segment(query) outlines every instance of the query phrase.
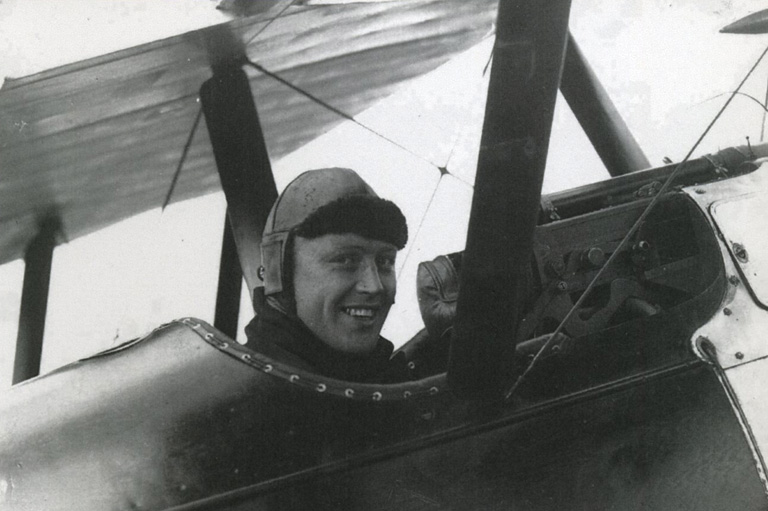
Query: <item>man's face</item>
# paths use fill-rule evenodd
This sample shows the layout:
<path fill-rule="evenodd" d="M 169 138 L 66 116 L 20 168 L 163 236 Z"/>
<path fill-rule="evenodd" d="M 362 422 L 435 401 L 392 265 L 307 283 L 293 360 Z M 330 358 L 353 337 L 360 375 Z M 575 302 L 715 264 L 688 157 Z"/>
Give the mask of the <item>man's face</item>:
<path fill-rule="evenodd" d="M 294 289 L 297 315 L 321 341 L 336 350 L 348 353 L 364 354 L 372 352 L 377 343 L 379 334 L 395 297 L 396 283 L 394 264 L 397 250 L 395 245 L 349 233 L 345 234 L 328 234 L 312 239 L 296 237 L 294 245 Z"/>

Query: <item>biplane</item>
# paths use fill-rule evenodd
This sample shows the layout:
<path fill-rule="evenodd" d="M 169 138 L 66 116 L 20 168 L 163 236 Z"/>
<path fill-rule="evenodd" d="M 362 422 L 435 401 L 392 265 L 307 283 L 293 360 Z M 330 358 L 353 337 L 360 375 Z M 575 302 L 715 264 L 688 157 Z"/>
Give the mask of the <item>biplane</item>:
<path fill-rule="evenodd" d="M 0 501 L 3 509 L 201 509 L 765 509 L 768 491 L 764 451 L 768 448 L 765 391 L 768 351 L 761 336 L 768 306 L 762 268 L 768 260 L 764 238 L 768 145 L 748 144 L 652 168 L 569 32 L 570 0 L 477 2 L 427 0 L 327 6 L 306 2 L 264 2 L 244 19 L 6 83 L 0 93 L 3 124 L 0 159 L 3 170 L 0 260 L 24 256 L 27 264 L 15 377 L 20 382 L 0 396 Z M 446 330 L 424 316 L 425 327 L 403 346 L 426 371 L 413 382 L 379 385 L 333 380 L 275 361 L 234 341 L 241 279 L 251 291 L 258 289 L 260 231 L 277 191 L 270 161 L 303 144 L 322 128 L 386 95 L 394 84 L 432 67 L 486 36 L 495 19 L 495 40 L 466 246 L 443 280 L 422 273 L 428 291 L 448 309 Z M 215 325 L 189 317 L 163 324 L 148 334 L 37 377 L 44 319 L 34 313 L 45 299 L 51 252 L 63 229 L 71 238 L 164 202 L 170 173 L 177 199 L 222 187 L 229 207 Z M 541 195 L 557 90 L 562 92 L 612 178 L 561 192 Z M 25 178 L 40 182 L 40 201 L 58 205 L 42 214 L 21 190 Z M 330 42 L 316 36 L 332 25 L 344 39 Z M 291 18 L 285 29 L 265 30 L 278 17 Z M 765 21 L 759 16 L 745 22 L 751 30 Z M 98 173 L 107 166 L 124 172 Z M 256 314 L 262 304 L 252 292 Z"/>

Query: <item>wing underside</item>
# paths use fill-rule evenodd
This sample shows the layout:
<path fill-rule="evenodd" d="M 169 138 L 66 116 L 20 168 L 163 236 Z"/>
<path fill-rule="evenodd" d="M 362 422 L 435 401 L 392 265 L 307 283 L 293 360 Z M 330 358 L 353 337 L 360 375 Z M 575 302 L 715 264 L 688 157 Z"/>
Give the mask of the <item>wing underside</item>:
<path fill-rule="evenodd" d="M 218 60 L 242 55 L 346 115 L 353 116 L 387 95 L 403 82 L 427 72 L 479 41 L 492 30 L 496 1 L 472 2 L 426 0 L 327 6 L 295 5 L 283 11 L 286 2 L 274 2 L 274 8 L 251 17 L 158 41 L 15 80 L 7 80 L 0 91 L 0 264 L 20 257 L 46 217 L 56 217 L 62 226 L 61 241 L 70 240 L 163 204 L 183 158 L 172 196 L 173 202 L 220 190 L 205 123 L 199 120 L 198 90 Z M 272 160 L 279 159 L 341 122 L 344 117 L 250 66 L 246 66 Z"/>

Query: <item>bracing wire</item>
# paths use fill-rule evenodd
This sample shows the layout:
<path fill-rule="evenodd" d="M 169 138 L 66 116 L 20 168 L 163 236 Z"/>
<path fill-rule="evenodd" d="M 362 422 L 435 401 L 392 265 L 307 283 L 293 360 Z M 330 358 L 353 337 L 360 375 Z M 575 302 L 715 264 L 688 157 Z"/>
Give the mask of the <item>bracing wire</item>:
<path fill-rule="evenodd" d="M 766 117 L 766 113 L 768 113 L 768 109 L 766 107 L 768 104 L 768 81 L 767 79 L 765 97 L 765 102 L 760 105 L 764 108 L 762 115 L 761 126 L 760 141 L 763 142 L 764 140 L 765 127 Z"/>
<path fill-rule="evenodd" d="M 344 119 L 349 121 L 402 150 L 434 167 L 439 168 L 437 164 L 422 156 L 383 134 L 364 124 L 357 120 L 352 116 L 331 105 L 325 101 L 292 83 L 274 72 L 268 70 L 259 64 L 248 59 L 247 64 L 266 75 L 298 93 L 329 111 Z"/>
<path fill-rule="evenodd" d="M 505 395 L 506 401 L 510 400 L 525 378 L 531 371 L 537 362 L 553 341 L 557 338 L 573 315 L 583 303 L 594 288 L 601 277 L 621 252 L 669 188 L 685 164 L 726 109 L 737 95 L 744 84 L 768 52 L 767 46 L 733 92 L 729 96 L 723 105 L 683 159 L 675 168 L 665 181 L 662 186 L 605 263 L 588 285 L 580 297 L 571 308 L 545 343 L 538 351 L 530 363 L 517 379 Z"/>
<path fill-rule="evenodd" d="M 254 41 L 254 39 L 263 33 L 273 22 L 282 17 L 283 14 L 292 6 L 293 6 L 296 0 L 292 0 L 273 17 L 245 43 L 246 48 L 250 43 Z"/>
<path fill-rule="evenodd" d="M 441 175 L 436 184 L 433 190 L 428 203 L 417 227 L 415 233 L 412 234 L 414 240 L 417 239 L 427 218 L 430 209 L 434 201 L 441 183 L 443 175 Z M 400 268 L 401 273 L 407 262 L 415 245 L 416 244 L 412 243 L 404 257 L 403 262 Z M 396 277 L 400 278 L 400 273 L 398 273 Z"/>
<path fill-rule="evenodd" d="M 190 149 L 198 126 L 202 115 L 202 107 L 198 107 L 194 122 L 191 128 L 184 146 L 170 185 L 161 209 L 163 212 L 170 202 L 172 196 L 182 169 L 188 155 Z"/>
<path fill-rule="evenodd" d="M 161 213 L 168 206 L 175 190 L 176 185 L 192 144 L 194 137 L 202 116 L 202 108 L 200 105 L 184 146 L 170 185 L 161 208 Z M 292 0 L 274 16 L 246 42 L 244 46 L 246 47 L 252 43 L 254 39 L 263 33 L 269 26 L 283 15 L 297 0 Z"/>
<path fill-rule="evenodd" d="M 764 115 L 768 110 L 768 106 L 753 96 L 749 94 L 737 91 L 730 91 L 732 92 L 727 92 L 719 94 L 709 99 L 715 99 L 724 95 L 735 93 L 736 95 L 745 97 L 749 99 L 758 105 L 762 108 Z M 768 90 L 767 93 L 768 95 Z"/>
<path fill-rule="evenodd" d="M 469 130 L 469 125 L 465 126 L 460 126 L 456 133 L 448 155 L 442 167 L 437 167 L 441 170 L 441 177 L 442 179 L 442 174 L 447 173 L 456 179 L 468 186 L 473 188 L 473 183 L 469 182 L 450 171 L 450 164 L 455 152 L 461 141 L 464 134 Z M 471 104 L 478 100 L 481 94 L 483 87 L 479 86 L 474 91 L 471 98 L 467 102 Z M 493 48 L 489 53 L 489 59 L 486 67 L 489 65 L 493 54 Z M 482 76 L 486 75 L 486 69 L 483 69 Z M 442 172 L 443 168 L 446 172 Z"/>

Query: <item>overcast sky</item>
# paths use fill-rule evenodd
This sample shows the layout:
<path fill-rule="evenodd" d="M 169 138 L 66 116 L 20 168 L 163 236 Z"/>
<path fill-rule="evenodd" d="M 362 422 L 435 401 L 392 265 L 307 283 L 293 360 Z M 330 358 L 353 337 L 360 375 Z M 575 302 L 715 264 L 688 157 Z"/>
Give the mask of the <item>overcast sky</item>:
<path fill-rule="evenodd" d="M 676 161 L 684 156 L 726 97 L 715 97 L 734 89 L 768 41 L 764 36 L 719 35 L 718 29 L 762 6 L 747 0 L 644 0 L 573 0 L 571 30 L 654 166 L 666 155 Z M 224 203 L 220 193 L 172 206 L 164 212 L 151 211 L 56 249 L 43 363 L 44 371 L 138 335 L 174 317 L 193 315 L 212 321 Z M 423 181 L 404 183 L 376 169 L 426 165 L 354 125 L 343 125 L 275 164 L 284 176 L 324 165 L 368 166 L 374 174 L 367 178 L 381 195 L 396 200 L 408 216 L 414 241 L 399 255 L 400 279 L 398 302 L 384 332 L 399 345 L 420 327 L 412 282 L 417 262 L 463 246 L 484 96 L 482 70 L 491 49 L 487 43 L 404 89 L 384 103 L 357 118 L 418 152 L 425 160 L 449 164 L 453 174 L 444 180 L 425 168 Z M 212 0 L 112 0 L 105 2 L 82 0 L 0 0 L 0 76 L 16 77 L 228 20 Z M 605 178 L 605 172 L 561 97 L 556 113 L 544 191 L 550 192 Z M 0 387 L 9 384 L 24 263 L 19 261 L 0 267 Z M 760 139 L 761 109 L 741 97 L 718 124 L 697 154 Z M 746 90 L 761 99 L 765 94 L 768 65 L 763 64 Z"/>

